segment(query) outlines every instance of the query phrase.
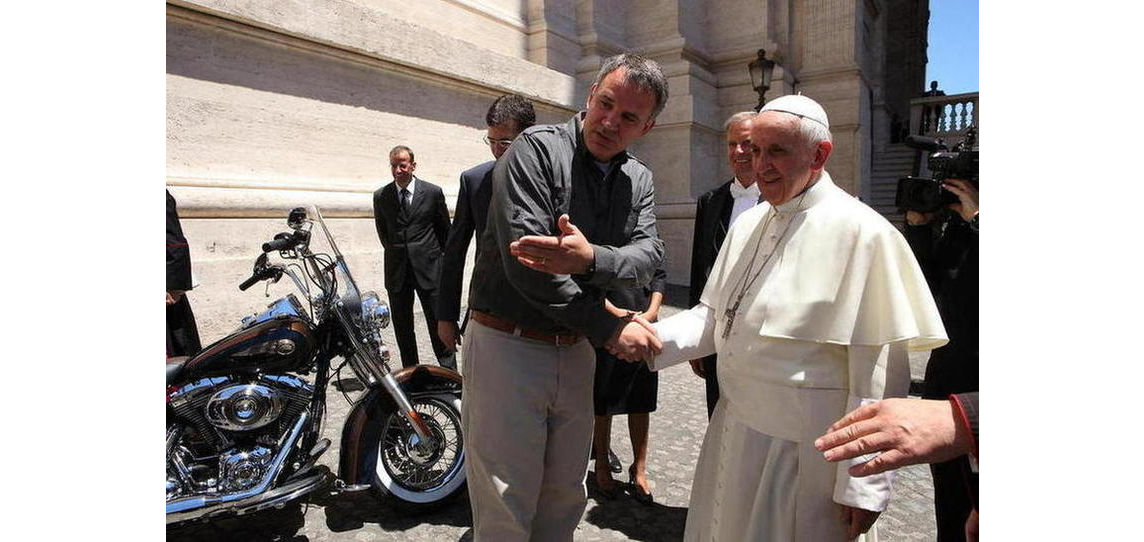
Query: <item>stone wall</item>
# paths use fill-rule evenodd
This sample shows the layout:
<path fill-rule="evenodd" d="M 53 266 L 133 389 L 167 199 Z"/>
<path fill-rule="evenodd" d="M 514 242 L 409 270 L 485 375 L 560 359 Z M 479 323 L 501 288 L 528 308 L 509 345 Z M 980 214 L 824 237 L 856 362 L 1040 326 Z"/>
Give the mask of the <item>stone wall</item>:
<path fill-rule="evenodd" d="M 239 318 L 263 306 L 267 300 L 253 291 L 239 292 L 236 285 L 248 275 L 260 244 L 285 228 L 285 213 L 297 204 L 318 203 L 328 215 L 348 219 L 332 226 L 362 287 L 382 292 L 381 250 L 372 221 L 372 192 L 390 180 L 386 152 L 398 143 L 410 146 L 416 154 L 419 176 L 441 185 L 454 204 L 460 171 L 492 158 L 483 138 L 485 113 L 491 101 L 504 92 L 520 92 L 534 99 L 539 122 L 564 122 L 572 113 L 573 78 L 519 58 L 489 52 L 431 30 L 413 27 L 362 4 L 313 0 L 305 2 L 203 2 L 167 6 L 167 186 L 178 201 L 185 233 L 190 243 L 197 287 L 190 295 L 205 341 L 215 340 L 234 328 Z M 396 50 L 394 45 L 416 37 L 424 51 Z M 431 60 L 413 66 L 411 59 L 419 55 Z M 289 291 L 284 282 L 273 291 Z"/>
<path fill-rule="evenodd" d="M 603 57 L 628 49 L 658 60 L 669 77 L 671 97 L 655 128 L 631 150 L 655 171 L 659 227 L 668 249 L 667 270 L 671 283 L 687 284 L 695 197 L 729 178 L 720 126 L 731 113 L 753 108 L 757 100 L 746 69 L 760 47 L 778 63 L 768 98 L 799 91 L 822 102 L 831 118 L 836 150 L 828 168 L 843 188 L 859 195 L 868 176 L 875 141 L 885 134 L 889 116 L 903 103 L 925 62 L 924 29 L 929 11 L 905 0 L 422 0 L 173 0 L 167 6 L 167 187 L 178 198 L 199 284 L 191 299 L 212 333 L 221 333 L 235 318 L 252 310 L 233 286 L 245 276 L 261 242 L 280 229 L 287 209 L 299 202 L 318 203 L 331 216 L 344 218 L 345 252 L 360 265 L 359 280 L 380 291 L 380 251 L 371 222 L 370 193 L 390 180 L 385 153 L 397 143 L 414 148 L 419 176 L 442 185 L 453 206 L 459 172 L 491 157 L 482 139 L 486 106 L 498 95 L 516 91 L 535 100 L 539 122 L 562 122 L 585 104 L 586 94 Z M 907 62 L 909 74 L 901 73 L 892 62 Z"/>

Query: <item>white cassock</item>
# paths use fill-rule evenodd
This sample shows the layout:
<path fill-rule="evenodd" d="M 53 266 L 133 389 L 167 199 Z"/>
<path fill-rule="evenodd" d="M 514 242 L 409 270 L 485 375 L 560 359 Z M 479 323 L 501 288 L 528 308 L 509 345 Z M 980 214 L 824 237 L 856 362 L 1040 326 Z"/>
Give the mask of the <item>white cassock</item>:
<path fill-rule="evenodd" d="M 893 473 L 852 479 L 845 470 L 854 462 L 828 463 L 813 446 L 814 440 L 848 411 L 877 399 L 906 396 L 910 379 L 908 351 L 933 349 L 948 342 L 937 309 L 918 264 L 901 234 L 881 216 L 833 184 L 826 171 L 805 193 L 775 208 L 765 203 L 745 212 L 730 229 L 697 306 L 654 325 L 664 343 L 663 353 L 649 366 L 654 370 L 718 352 L 720 397 L 709 424 L 694 478 L 684 540 L 693 541 L 845 541 L 847 526 L 840 521 L 840 504 L 882 512 L 889 502 Z M 722 338 L 729 318 L 725 315 L 741 293 L 745 292 L 727 339 Z"/>

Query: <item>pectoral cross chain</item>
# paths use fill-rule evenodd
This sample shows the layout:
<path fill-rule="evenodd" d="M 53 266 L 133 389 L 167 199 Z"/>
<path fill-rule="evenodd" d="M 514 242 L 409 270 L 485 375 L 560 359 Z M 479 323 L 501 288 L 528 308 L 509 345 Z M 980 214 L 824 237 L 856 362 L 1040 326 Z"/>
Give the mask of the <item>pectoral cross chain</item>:
<path fill-rule="evenodd" d="M 732 291 L 738 291 L 737 298 L 734 304 L 723 312 L 727 322 L 722 334 L 724 341 L 728 338 L 731 331 L 741 303 L 750 288 L 760 276 L 776 250 L 771 250 L 764 255 L 758 270 L 753 270 L 760 251 L 764 237 L 775 214 L 769 211 L 766 220 L 762 225 L 746 270 Z M 785 237 L 794 220 L 788 222 L 772 248 L 778 247 L 781 242 Z M 802 209 L 802 202 L 808 192 L 804 190 L 793 213 L 798 214 Z"/>
<path fill-rule="evenodd" d="M 727 320 L 725 327 L 722 334 L 722 338 L 726 340 L 730 333 L 742 299 L 738 299 L 734 305 L 726 310 L 724 314 Z"/>

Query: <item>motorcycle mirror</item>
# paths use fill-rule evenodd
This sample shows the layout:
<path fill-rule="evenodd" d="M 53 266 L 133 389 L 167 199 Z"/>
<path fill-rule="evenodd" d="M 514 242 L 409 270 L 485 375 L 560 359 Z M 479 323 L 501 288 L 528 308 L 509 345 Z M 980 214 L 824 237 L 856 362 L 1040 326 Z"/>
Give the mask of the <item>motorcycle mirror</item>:
<path fill-rule="evenodd" d="M 307 218 L 307 214 L 305 208 L 301 207 L 297 207 L 289 212 L 287 223 L 289 227 L 295 230 L 302 228 Z"/>

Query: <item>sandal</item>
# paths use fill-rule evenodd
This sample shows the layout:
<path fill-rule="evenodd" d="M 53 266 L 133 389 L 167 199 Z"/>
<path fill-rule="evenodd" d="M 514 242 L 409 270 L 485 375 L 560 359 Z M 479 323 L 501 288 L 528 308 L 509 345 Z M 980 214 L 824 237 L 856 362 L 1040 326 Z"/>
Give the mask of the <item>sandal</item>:
<path fill-rule="evenodd" d="M 634 464 L 628 469 L 629 475 L 629 485 L 631 489 L 631 496 L 637 501 L 644 504 L 652 504 L 654 501 L 652 494 L 644 489 L 636 483 L 635 476 L 635 466 Z"/>

